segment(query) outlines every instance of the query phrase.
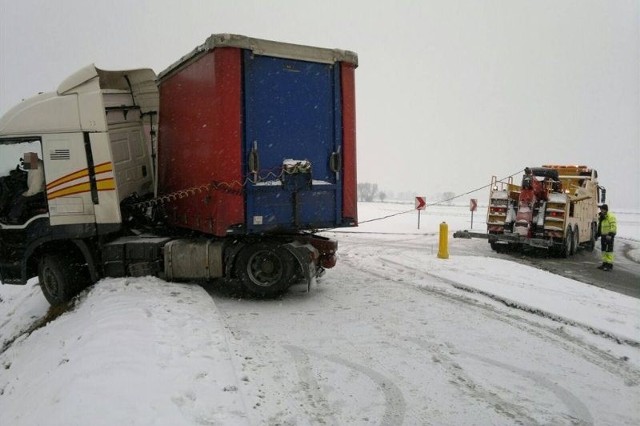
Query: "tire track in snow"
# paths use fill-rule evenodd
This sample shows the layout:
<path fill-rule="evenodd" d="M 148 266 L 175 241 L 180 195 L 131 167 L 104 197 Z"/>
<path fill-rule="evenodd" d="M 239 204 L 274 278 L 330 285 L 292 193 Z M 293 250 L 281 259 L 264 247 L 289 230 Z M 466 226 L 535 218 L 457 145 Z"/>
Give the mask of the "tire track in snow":
<path fill-rule="evenodd" d="M 492 306 L 479 303 L 476 299 L 460 294 L 454 294 L 446 290 L 402 280 L 382 273 L 363 268 L 356 264 L 350 259 L 342 259 L 342 263 L 346 263 L 352 268 L 368 275 L 394 283 L 405 288 L 409 288 L 421 293 L 427 293 L 434 296 L 457 304 L 462 303 L 470 307 L 484 311 L 492 318 L 505 323 L 544 340 L 551 340 L 557 345 L 572 353 L 580 356 L 587 361 L 623 379 L 627 386 L 636 386 L 640 384 L 640 372 L 624 361 L 607 352 L 587 343 L 564 332 L 562 328 L 554 328 L 520 316 L 506 312 L 498 311 Z M 393 262 L 389 262 L 424 275 L 427 272 Z M 446 284 L 451 284 L 433 274 L 432 277 Z"/>
<path fill-rule="evenodd" d="M 313 413 L 306 411 L 310 418 L 316 423 L 320 423 L 337 424 L 334 418 L 328 401 L 320 390 L 320 386 L 313 372 L 309 358 L 308 351 L 299 347 L 291 345 L 283 345 L 284 348 L 289 351 L 294 361 L 295 367 L 299 377 L 302 390 L 306 397 L 307 403 L 305 407 L 310 406 L 316 409 Z"/>
<path fill-rule="evenodd" d="M 325 359 L 341 365 L 356 371 L 368 377 L 381 391 L 385 400 L 385 408 L 383 417 L 379 423 L 383 425 L 399 425 L 403 423 L 406 412 L 406 403 L 401 390 L 392 381 L 376 371 L 366 366 L 349 361 L 336 355 L 326 355 L 310 350 L 290 345 L 284 347 L 291 352 L 296 362 L 296 367 L 303 378 L 313 385 L 311 387 L 319 388 L 311 370 L 308 354 L 310 354 L 321 359 Z"/>
<path fill-rule="evenodd" d="M 470 398 L 485 404 L 502 417 L 521 424 L 541 424 L 539 417 L 532 417 L 531 406 L 526 403 L 520 404 L 520 400 L 507 397 L 494 389 L 475 380 L 456 359 L 455 355 L 461 354 L 449 344 L 439 345 L 408 334 L 399 340 L 397 334 L 388 329 L 386 332 L 391 340 L 397 343 L 402 341 L 411 342 L 415 345 L 425 350 L 434 366 L 440 365 L 439 369 L 449 378 L 449 383 L 457 387 Z M 533 382 L 544 389 L 546 393 L 555 395 L 566 408 L 565 413 L 546 413 L 550 416 L 555 416 L 551 423 L 568 421 L 572 424 L 593 424 L 593 418 L 587 408 L 575 395 L 532 372 L 505 364 L 494 363 L 492 364 Z M 389 278 L 367 270 L 359 270 L 363 272 L 386 279 Z M 446 290 L 439 290 L 449 297 L 458 300 L 454 294 L 446 294 Z M 468 303 L 472 300 L 465 296 L 461 296 Z M 526 332 L 531 333 L 529 329 L 518 327 Z M 537 333 L 537 337 L 546 337 L 541 333 Z M 466 357 L 470 358 L 473 356 L 463 353 Z M 502 320 L 511 326 L 511 322 Z M 412 284 L 409 282 L 402 282 L 404 288 L 405 283 Z M 477 301 L 469 304 L 476 305 Z"/>
<path fill-rule="evenodd" d="M 633 347 L 640 347 L 640 341 L 635 340 L 620 336 L 618 336 L 613 333 L 585 324 L 536 308 L 521 303 L 489 292 L 477 289 L 426 271 L 416 269 L 402 264 L 386 258 L 380 258 L 385 262 L 410 270 L 427 275 L 460 290 L 481 295 L 501 303 L 508 307 L 520 310 L 567 325 L 577 327 L 596 335 L 602 337 L 614 340 L 618 344 L 623 343 Z"/>
<path fill-rule="evenodd" d="M 433 344 L 417 338 L 410 337 L 406 339 L 412 342 L 425 350 L 430 354 L 434 363 L 441 364 L 447 373 L 447 374 L 453 378 L 449 381 L 456 384 L 473 398 L 478 399 L 490 405 L 496 412 L 512 419 L 517 420 L 526 424 L 537 424 L 536 420 L 527 414 L 526 408 L 510 402 L 502 398 L 494 392 L 487 389 L 470 377 L 465 371 L 451 356 L 441 349 L 440 345 Z"/>
<path fill-rule="evenodd" d="M 525 370 L 514 366 L 475 354 L 466 353 L 466 355 L 484 362 L 525 377 L 548 389 L 557 396 L 574 415 L 572 419 L 572 423 L 591 425 L 595 424 L 593 418 L 587 406 L 581 402 L 578 398 L 566 389 L 543 376 L 532 371 Z"/>
<path fill-rule="evenodd" d="M 527 409 L 502 398 L 496 393 L 486 389 L 480 384 L 473 380 L 456 361 L 438 346 L 410 336 L 408 339 L 437 357 L 433 361 L 443 363 L 444 367 L 453 378 L 453 381 L 471 395 L 491 405 L 495 411 L 520 422 L 527 424 L 537 424 L 536 420 L 527 414 Z M 579 424 L 592 425 L 594 420 L 587 406 L 578 398 L 569 391 L 534 371 L 527 370 L 472 353 L 460 352 L 463 356 L 476 359 L 484 363 L 518 375 L 532 381 L 538 385 L 547 389 L 557 397 L 567 408 L 571 413 L 571 422 Z"/>
<path fill-rule="evenodd" d="M 631 255 L 631 252 L 636 249 L 638 248 L 627 241 L 632 241 L 623 239 L 622 240 L 624 244 L 622 252 L 624 257 L 628 260 L 634 263 L 640 263 L 635 257 Z"/>
<path fill-rule="evenodd" d="M 285 349 L 290 355 L 299 380 L 297 389 L 293 388 L 291 392 L 300 392 L 304 397 L 305 403 L 298 407 L 304 411 L 297 413 L 307 415 L 310 424 L 341 424 L 335 418 L 333 408 L 325 396 L 313 370 L 312 357 L 321 360 L 337 364 L 369 378 L 380 391 L 384 400 L 384 413 L 378 424 L 383 425 L 398 425 L 403 424 L 406 414 L 406 403 L 402 391 L 392 380 L 373 369 L 332 354 L 327 354 L 294 345 L 264 336 L 258 336 L 243 330 L 244 336 L 238 340 L 252 341 L 256 347 L 270 348 L 272 351 L 278 347 Z M 243 376 L 247 377 L 248 368 L 242 367 Z M 292 412 L 282 412 L 283 417 L 291 417 Z M 260 367 L 250 362 L 251 366 L 249 370 Z M 228 323 L 227 327 L 233 335 L 234 333 Z M 243 359 L 246 361 L 253 361 L 253 357 Z M 277 425 L 276 419 L 272 419 L 275 423 Z M 236 351 L 236 357 L 240 356 Z M 282 424 L 290 424 L 286 422 Z"/>

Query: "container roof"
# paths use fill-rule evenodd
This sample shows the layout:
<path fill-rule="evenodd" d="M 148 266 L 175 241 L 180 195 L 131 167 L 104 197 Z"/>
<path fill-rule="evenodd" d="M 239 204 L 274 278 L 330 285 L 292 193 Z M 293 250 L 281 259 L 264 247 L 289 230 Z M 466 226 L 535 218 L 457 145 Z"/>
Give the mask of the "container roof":
<path fill-rule="evenodd" d="M 158 79 L 162 79 L 204 53 L 219 47 L 232 47 L 249 50 L 258 55 L 331 64 L 338 62 L 345 62 L 350 63 L 357 67 L 358 63 L 357 53 L 346 50 L 322 48 L 318 47 L 287 43 L 254 38 L 233 34 L 213 34 L 202 44 L 160 73 Z"/>

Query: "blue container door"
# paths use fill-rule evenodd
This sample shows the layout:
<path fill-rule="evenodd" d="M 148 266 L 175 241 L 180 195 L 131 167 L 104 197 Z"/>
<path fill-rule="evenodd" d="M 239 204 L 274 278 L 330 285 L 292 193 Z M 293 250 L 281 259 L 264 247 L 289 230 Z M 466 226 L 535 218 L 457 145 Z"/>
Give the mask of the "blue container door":
<path fill-rule="evenodd" d="M 341 115 L 339 66 L 333 65 L 255 55 L 248 51 L 244 51 L 244 147 L 245 171 L 250 180 L 246 185 L 246 224 L 248 232 L 306 229 L 337 226 L 341 220 L 341 208 L 342 192 L 339 169 L 342 131 Z M 283 164 L 294 164 L 300 162 L 300 167 L 288 167 L 287 172 L 283 171 Z"/>

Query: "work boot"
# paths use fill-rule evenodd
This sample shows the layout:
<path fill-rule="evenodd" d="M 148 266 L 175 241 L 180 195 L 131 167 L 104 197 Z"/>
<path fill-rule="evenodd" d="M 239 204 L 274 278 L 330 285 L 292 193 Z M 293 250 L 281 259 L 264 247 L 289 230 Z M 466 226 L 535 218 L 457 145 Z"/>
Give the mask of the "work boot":
<path fill-rule="evenodd" d="M 605 263 L 605 265 L 604 270 L 607 271 L 612 271 L 613 267 L 613 264 L 609 263 Z"/>
<path fill-rule="evenodd" d="M 606 270 L 607 266 L 606 267 L 607 263 L 603 262 L 600 266 L 597 267 L 597 269 L 604 270 Z"/>

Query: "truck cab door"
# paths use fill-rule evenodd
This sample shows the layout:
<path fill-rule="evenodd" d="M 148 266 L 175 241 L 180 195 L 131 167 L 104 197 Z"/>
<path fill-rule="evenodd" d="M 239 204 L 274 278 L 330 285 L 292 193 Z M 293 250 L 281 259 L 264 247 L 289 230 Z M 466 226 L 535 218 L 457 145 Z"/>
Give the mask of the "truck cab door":
<path fill-rule="evenodd" d="M 50 222 L 52 226 L 61 225 L 86 225 L 95 223 L 95 214 L 92 196 L 90 176 L 85 146 L 85 137 L 83 133 L 69 133 L 65 134 L 55 134 L 43 136 L 43 158 L 45 166 L 46 190 L 50 216 Z"/>

